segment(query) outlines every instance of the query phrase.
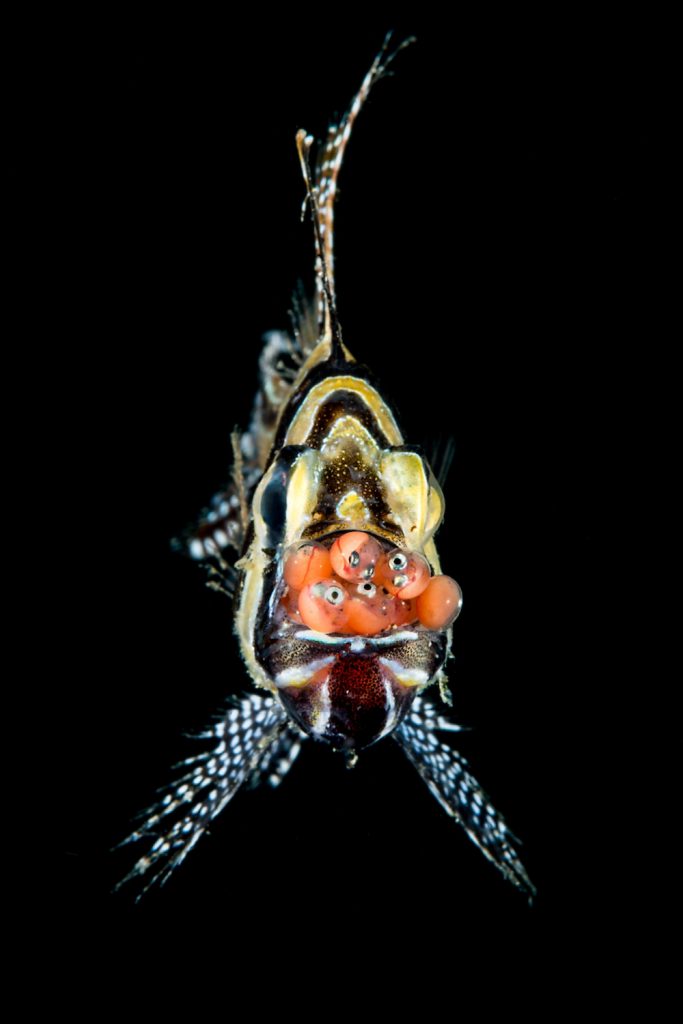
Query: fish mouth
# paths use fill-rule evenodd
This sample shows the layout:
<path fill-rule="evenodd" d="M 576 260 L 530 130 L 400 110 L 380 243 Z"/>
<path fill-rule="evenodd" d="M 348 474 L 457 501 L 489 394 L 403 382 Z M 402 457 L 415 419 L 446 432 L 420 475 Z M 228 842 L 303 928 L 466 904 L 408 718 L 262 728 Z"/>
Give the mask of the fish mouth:
<path fill-rule="evenodd" d="M 368 649 L 388 647 L 419 639 L 419 632 L 425 632 L 424 628 L 420 630 L 411 628 L 397 630 L 390 633 L 373 636 L 325 634 L 308 628 L 293 630 L 291 635 L 298 640 L 313 642 L 329 647 L 338 647 L 347 648 L 355 653 Z"/>
<path fill-rule="evenodd" d="M 392 590 L 405 563 L 396 569 L 396 579 L 388 578 L 385 565 L 378 572 L 378 544 L 368 533 L 357 532 L 351 552 L 344 555 L 354 573 L 367 573 L 364 582 L 359 575 L 344 576 L 348 569 L 339 554 L 317 545 L 300 558 L 304 545 L 284 554 L 284 570 L 275 580 L 254 634 L 254 653 L 288 713 L 307 734 L 348 752 L 367 747 L 398 727 L 416 695 L 436 678 L 448 655 L 449 631 L 430 629 L 419 620 L 411 594 L 405 600 Z M 324 600 L 330 607 L 319 608 Z M 305 581 L 310 570 L 311 583 Z"/>
<path fill-rule="evenodd" d="M 375 696 L 388 685 L 399 706 L 403 706 L 402 693 L 421 689 L 433 681 L 446 660 L 451 631 L 431 628 L 418 617 L 416 599 L 425 589 L 431 568 L 419 552 L 405 554 L 397 550 L 394 556 L 387 543 L 383 544 L 368 531 L 345 531 L 340 536 L 351 544 L 334 549 L 334 535 L 328 535 L 323 543 L 298 543 L 288 548 L 272 571 L 267 595 L 256 617 L 252 646 L 257 662 L 281 695 L 290 691 L 301 695 L 306 686 L 324 693 L 321 673 L 329 675 L 330 683 L 338 698 L 348 681 L 359 692 L 368 686 Z M 390 569 L 389 555 L 404 560 Z M 400 596 L 416 584 L 422 584 L 422 590 Z"/>
<path fill-rule="evenodd" d="M 391 655 L 394 649 L 356 651 L 329 646 L 327 651 L 319 651 L 323 656 L 303 664 L 282 670 L 275 679 L 281 701 L 288 712 L 304 731 L 314 738 L 331 744 L 335 749 L 354 752 L 372 744 L 395 729 L 409 709 L 420 687 L 428 682 L 426 669 L 418 668 L 408 669 Z"/>
<path fill-rule="evenodd" d="M 271 638 L 261 653 L 261 663 L 278 690 L 304 687 L 315 678 L 320 671 L 335 662 L 347 659 L 377 659 L 400 685 L 409 689 L 422 688 L 432 681 L 444 663 L 447 653 L 448 639 L 445 633 L 421 629 L 405 628 L 370 637 L 355 635 L 326 634 L 305 628 L 296 627 Z"/>

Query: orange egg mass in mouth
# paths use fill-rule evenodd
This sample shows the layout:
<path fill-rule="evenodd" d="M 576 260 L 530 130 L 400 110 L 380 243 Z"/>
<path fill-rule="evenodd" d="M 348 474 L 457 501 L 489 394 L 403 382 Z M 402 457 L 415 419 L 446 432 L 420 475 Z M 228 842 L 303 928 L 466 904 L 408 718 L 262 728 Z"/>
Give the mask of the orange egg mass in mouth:
<path fill-rule="evenodd" d="M 396 628 L 418 623 L 427 629 L 440 630 L 448 628 L 459 614 L 462 603 L 462 593 L 456 581 L 445 575 L 432 576 L 428 560 L 420 553 L 396 548 L 386 551 L 375 537 L 361 531 L 350 531 L 336 537 L 328 548 L 321 541 L 294 544 L 285 555 L 284 566 L 285 592 L 280 600 L 287 619 L 322 634 L 374 636 Z"/>

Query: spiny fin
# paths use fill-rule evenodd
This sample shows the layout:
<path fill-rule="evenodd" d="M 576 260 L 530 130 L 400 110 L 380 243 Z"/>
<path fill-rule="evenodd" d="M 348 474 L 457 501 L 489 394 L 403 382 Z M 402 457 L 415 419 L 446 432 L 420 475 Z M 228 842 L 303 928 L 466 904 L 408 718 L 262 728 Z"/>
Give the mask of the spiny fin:
<path fill-rule="evenodd" d="M 328 284 L 333 308 L 336 304 L 334 272 L 334 203 L 336 195 L 338 178 L 346 148 L 356 119 L 367 99 L 373 86 L 386 74 L 389 67 L 400 51 L 415 41 L 413 37 L 407 38 L 391 52 L 387 52 L 393 35 L 389 31 L 379 52 L 375 58 L 349 108 L 338 124 L 330 125 L 324 142 L 319 149 L 312 181 L 310 180 L 302 157 L 302 168 L 307 186 L 307 197 L 316 218 L 315 242 L 316 250 L 316 301 L 319 329 L 322 337 L 332 339 L 334 308 L 331 309 L 325 293 L 325 278 Z M 302 129 L 297 136 L 297 144 L 301 158 L 305 148 L 306 154 L 314 139 Z"/>
<path fill-rule="evenodd" d="M 300 752 L 302 744 L 307 737 L 297 726 L 290 722 L 285 727 L 275 742 L 271 744 L 264 756 L 248 781 L 250 789 L 265 783 L 274 788 L 279 786 L 288 773 Z"/>
<path fill-rule="evenodd" d="M 459 753 L 438 739 L 436 733 L 441 730 L 457 731 L 461 728 L 439 714 L 433 705 L 418 696 L 410 713 L 392 734 L 446 812 L 462 825 L 471 839 L 512 884 L 529 895 L 530 901 L 536 890 L 519 858 L 514 843 L 518 842 L 499 813 L 494 808 L 476 780 L 467 770 L 467 762 Z"/>
<path fill-rule="evenodd" d="M 142 824 L 119 845 L 153 839 L 151 845 L 116 888 L 137 879 L 144 879 L 146 883 L 137 896 L 138 900 L 154 883 L 163 884 L 184 859 L 206 830 L 209 824 L 225 807 L 243 783 L 251 778 L 287 726 L 287 717 L 279 702 L 274 697 L 250 694 L 240 700 L 198 737 L 216 741 L 211 749 L 184 760 L 177 766 L 186 770 L 164 790 L 161 799 L 141 815 Z"/>

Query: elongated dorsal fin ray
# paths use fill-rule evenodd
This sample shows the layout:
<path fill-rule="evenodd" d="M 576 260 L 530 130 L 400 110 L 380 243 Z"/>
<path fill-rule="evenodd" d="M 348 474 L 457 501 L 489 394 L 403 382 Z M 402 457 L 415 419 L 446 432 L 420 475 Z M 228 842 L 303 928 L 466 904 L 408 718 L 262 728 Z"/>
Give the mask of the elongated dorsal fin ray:
<path fill-rule="evenodd" d="M 389 32 L 346 113 L 338 124 L 330 125 L 326 138 L 318 153 L 314 175 L 310 172 L 309 153 L 314 138 L 302 129 L 297 133 L 296 142 L 307 192 L 306 201 L 311 209 L 314 225 L 316 260 L 316 299 L 320 337 L 331 345 L 331 354 L 350 357 L 341 339 L 341 330 L 336 310 L 336 297 L 334 271 L 334 206 L 338 178 L 346 148 L 356 119 L 376 82 L 382 78 L 399 52 L 415 41 L 414 37 L 407 38 L 391 52 L 387 53 L 393 34 Z"/>
<path fill-rule="evenodd" d="M 319 313 L 321 308 L 321 300 L 324 311 L 324 324 L 318 323 L 322 330 L 322 339 L 330 345 L 330 356 L 344 357 L 344 348 L 341 336 L 341 329 L 336 310 L 336 300 L 329 274 L 329 268 L 325 251 L 324 230 L 325 226 L 318 203 L 318 188 L 313 182 L 309 156 L 313 138 L 302 129 L 297 132 L 296 143 L 307 192 L 306 200 L 311 209 L 314 228 L 316 259 L 315 263 L 317 300 Z"/>

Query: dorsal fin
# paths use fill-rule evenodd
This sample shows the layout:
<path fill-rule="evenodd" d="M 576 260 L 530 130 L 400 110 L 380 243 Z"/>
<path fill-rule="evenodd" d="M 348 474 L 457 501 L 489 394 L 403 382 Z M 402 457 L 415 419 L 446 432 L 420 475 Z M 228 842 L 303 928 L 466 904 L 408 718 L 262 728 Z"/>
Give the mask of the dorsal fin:
<path fill-rule="evenodd" d="M 387 55 L 393 33 L 389 32 L 346 113 L 338 124 L 329 126 L 324 144 L 318 151 L 314 175 L 310 172 L 309 151 L 314 139 L 303 128 L 297 133 L 296 140 L 307 192 L 305 201 L 310 207 L 313 219 L 315 241 L 316 301 L 320 339 L 330 344 L 331 354 L 347 360 L 350 356 L 342 340 L 340 323 L 337 315 L 334 270 L 334 206 L 339 172 L 354 123 L 374 84 L 382 78 L 399 52 L 414 41 L 414 37 L 407 38 L 397 48 Z"/>

